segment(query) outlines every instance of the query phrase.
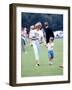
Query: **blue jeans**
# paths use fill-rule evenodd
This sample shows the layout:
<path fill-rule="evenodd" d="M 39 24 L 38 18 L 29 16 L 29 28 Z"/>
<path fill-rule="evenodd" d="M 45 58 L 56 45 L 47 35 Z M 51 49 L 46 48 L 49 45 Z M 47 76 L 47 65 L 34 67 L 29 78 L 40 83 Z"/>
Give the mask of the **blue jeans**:
<path fill-rule="evenodd" d="M 48 50 L 48 56 L 49 58 L 53 58 L 54 56 L 54 51 L 52 50 Z"/>

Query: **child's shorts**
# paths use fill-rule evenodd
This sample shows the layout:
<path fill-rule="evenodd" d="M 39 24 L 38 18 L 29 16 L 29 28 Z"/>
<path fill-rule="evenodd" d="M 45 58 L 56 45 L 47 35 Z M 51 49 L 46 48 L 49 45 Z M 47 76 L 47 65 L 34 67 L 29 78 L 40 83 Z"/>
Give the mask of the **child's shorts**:
<path fill-rule="evenodd" d="M 54 51 L 52 50 L 48 50 L 48 56 L 49 58 L 53 58 L 54 56 Z"/>

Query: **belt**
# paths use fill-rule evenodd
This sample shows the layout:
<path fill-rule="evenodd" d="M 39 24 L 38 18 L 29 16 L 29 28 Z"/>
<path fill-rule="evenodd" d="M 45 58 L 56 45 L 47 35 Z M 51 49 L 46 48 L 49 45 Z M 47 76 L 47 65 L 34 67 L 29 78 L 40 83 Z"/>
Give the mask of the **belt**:
<path fill-rule="evenodd" d="M 31 39 L 34 40 L 39 40 L 37 39 Z"/>

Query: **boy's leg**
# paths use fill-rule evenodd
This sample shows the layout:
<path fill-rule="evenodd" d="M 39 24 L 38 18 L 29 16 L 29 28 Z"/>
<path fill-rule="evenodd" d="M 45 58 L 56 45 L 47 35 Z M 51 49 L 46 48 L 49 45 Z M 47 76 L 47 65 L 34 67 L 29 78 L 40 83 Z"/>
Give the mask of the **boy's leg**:
<path fill-rule="evenodd" d="M 53 64 L 52 59 L 53 58 L 49 58 L 49 65 L 52 65 Z"/>
<path fill-rule="evenodd" d="M 49 63 L 49 65 L 52 65 L 53 63 L 53 53 L 52 55 L 51 51 L 48 51 Z"/>
<path fill-rule="evenodd" d="M 53 64 L 54 62 L 54 58 L 53 60 L 54 56 L 54 51 L 52 51 L 51 54 L 51 60 Z"/>

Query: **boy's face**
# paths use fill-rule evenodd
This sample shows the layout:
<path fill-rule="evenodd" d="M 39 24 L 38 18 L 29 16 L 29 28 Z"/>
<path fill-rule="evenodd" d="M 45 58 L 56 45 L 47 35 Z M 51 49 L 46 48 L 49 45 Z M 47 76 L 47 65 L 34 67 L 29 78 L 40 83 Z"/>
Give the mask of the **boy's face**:
<path fill-rule="evenodd" d="M 52 38 L 51 36 L 49 39 L 49 42 L 53 42 L 54 40 L 53 36 Z"/>
<path fill-rule="evenodd" d="M 52 43 L 53 41 L 53 39 L 49 39 L 49 42 Z"/>

